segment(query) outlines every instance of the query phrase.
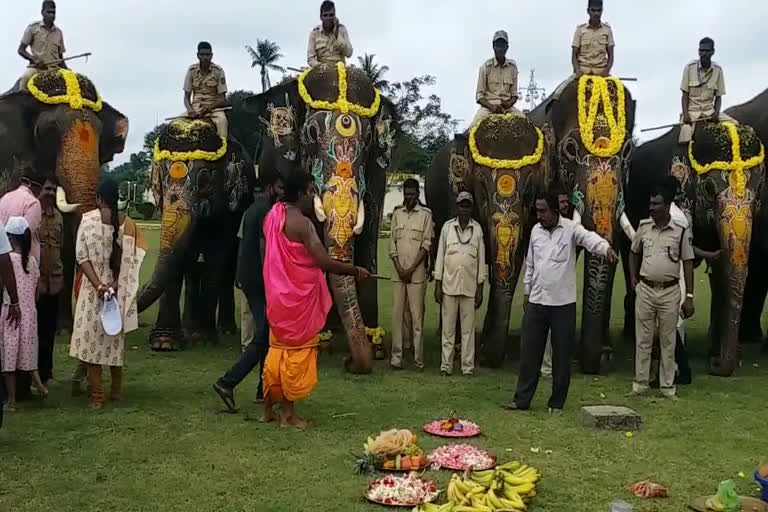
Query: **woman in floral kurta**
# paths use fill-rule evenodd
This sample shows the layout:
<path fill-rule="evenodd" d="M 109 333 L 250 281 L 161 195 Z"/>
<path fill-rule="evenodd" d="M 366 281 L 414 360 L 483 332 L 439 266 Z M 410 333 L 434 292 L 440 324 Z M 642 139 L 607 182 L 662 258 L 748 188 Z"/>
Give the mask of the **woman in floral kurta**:
<path fill-rule="evenodd" d="M 136 298 L 139 281 L 139 270 L 146 251 L 146 244 L 141 233 L 131 219 L 126 219 L 120 223 L 117 212 L 117 185 L 109 179 L 100 185 L 97 195 L 98 208 L 84 214 L 79 227 L 76 244 L 76 259 L 83 276 L 77 298 L 70 354 L 87 365 L 91 406 L 100 409 L 105 401 L 101 382 L 102 366 L 109 366 L 111 374 L 111 400 L 120 400 L 125 334 L 138 328 Z M 110 336 L 105 333 L 100 316 L 104 295 L 111 287 L 116 293 L 124 329 L 117 336 Z M 110 261 L 115 247 L 112 241 L 116 242 L 119 259 Z M 119 225 L 118 236 L 114 237 L 115 225 Z"/>

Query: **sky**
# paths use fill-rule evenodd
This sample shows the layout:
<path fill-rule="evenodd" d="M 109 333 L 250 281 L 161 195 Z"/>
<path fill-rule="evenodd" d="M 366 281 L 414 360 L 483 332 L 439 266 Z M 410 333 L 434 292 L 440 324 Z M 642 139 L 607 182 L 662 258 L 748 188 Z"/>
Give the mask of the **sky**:
<path fill-rule="evenodd" d="M 260 92 L 259 69 L 252 69 L 244 46 L 264 37 L 279 43 L 283 66 L 298 67 L 305 65 L 308 32 L 319 23 L 319 0 L 186 0 L 118 0 L 114 1 L 58 0 L 57 25 L 63 30 L 68 56 L 91 51 L 90 61 L 73 61 L 69 67 L 92 78 L 103 98 L 130 118 L 130 131 L 125 153 L 116 157 L 116 165 L 141 148 L 144 134 L 164 119 L 184 111 L 182 87 L 186 68 L 196 62 L 196 45 L 201 39 L 212 42 L 215 62 L 225 69 L 230 90 L 244 89 Z M 442 98 L 443 109 L 462 121 L 459 128 L 463 130 L 476 111 L 475 90 L 478 67 L 492 56 L 491 38 L 495 30 L 506 29 L 511 37 L 508 57 L 517 60 L 521 85 L 527 84 L 533 68 L 537 82 L 548 94 L 571 73 L 570 46 L 575 26 L 587 21 L 586 0 L 440 0 L 337 0 L 337 16 L 349 30 L 354 50 L 352 64 L 364 53 L 376 54 L 376 61 L 389 66 L 388 80 L 400 81 L 424 74 L 434 75 L 437 82 L 433 91 Z M 639 79 L 627 84 L 637 102 L 636 136 L 645 141 L 664 132 L 640 133 L 640 129 L 678 121 L 680 107 L 680 82 L 684 65 L 697 57 L 698 40 L 707 35 L 716 40 L 715 61 L 723 65 L 727 90 L 723 107 L 745 102 L 768 87 L 768 55 L 765 51 L 762 21 L 768 17 L 768 3 L 751 0 L 606 0 L 603 20 L 612 26 L 616 41 L 614 75 Z M 25 26 L 39 19 L 40 3 L 34 0 L 6 0 L 0 38 L 0 67 L 7 82 L 6 91 L 23 71 L 26 63 L 15 53 Z M 282 77 L 272 72 L 273 83 Z"/>

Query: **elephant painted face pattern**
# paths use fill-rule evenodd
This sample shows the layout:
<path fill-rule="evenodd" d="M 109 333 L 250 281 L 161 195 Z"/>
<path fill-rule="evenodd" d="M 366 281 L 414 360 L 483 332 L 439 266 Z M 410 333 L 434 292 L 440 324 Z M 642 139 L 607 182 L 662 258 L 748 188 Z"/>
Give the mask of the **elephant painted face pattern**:
<path fill-rule="evenodd" d="M 496 279 L 498 284 L 504 288 L 512 288 L 511 278 L 519 271 L 515 267 L 515 255 L 520 242 L 521 226 L 521 219 L 520 212 L 514 211 L 516 206 L 520 210 L 520 196 L 518 192 L 517 182 L 520 173 L 512 171 L 501 171 L 493 170 L 491 174 L 495 182 L 496 189 L 493 195 L 494 213 L 491 218 L 492 225 L 491 236 L 496 249 L 494 261 Z"/>
<path fill-rule="evenodd" d="M 353 114 L 327 111 L 318 111 L 309 113 L 302 132 L 302 138 L 309 149 L 306 156 L 305 166 L 313 176 L 320 192 L 323 212 L 326 219 L 326 235 L 329 254 L 334 258 L 344 261 L 352 261 L 353 237 L 361 228 L 359 222 L 364 214 L 361 210 L 363 197 L 366 191 L 365 174 L 365 163 L 367 159 L 367 148 L 372 138 L 370 121 Z"/>

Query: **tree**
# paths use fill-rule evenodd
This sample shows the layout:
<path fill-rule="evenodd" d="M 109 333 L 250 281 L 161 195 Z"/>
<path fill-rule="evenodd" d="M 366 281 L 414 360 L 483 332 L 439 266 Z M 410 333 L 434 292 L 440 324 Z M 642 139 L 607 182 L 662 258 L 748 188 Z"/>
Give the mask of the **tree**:
<path fill-rule="evenodd" d="M 435 93 L 425 97 L 422 92 L 422 88 L 434 86 L 436 82 L 433 76 L 423 74 L 408 81 L 393 83 L 390 87 L 392 98 L 400 124 L 401 134 L 394 157 L 394 170 L 416 174 L 424 174 L 439 149 L 453 138 L 458 126 L 458 121 L 449 114 L 442 111 L 441 100 Z"/>
<path fill-rule="evenodd" d="M 379 89 L 382 92 L 388 92 L 390 89 L 390 84 L 388 80 L 384 79 L 384 75 L 389 71 L 389 67 L 385 65 L 384 66 L 380 66 L 374 62 L 375 54 L 371 54 L 365 53 L 362 57 L 358 57 L 358 61 L 361 68 L 367 76 L 375 88 Z"/>
<path fill-rule="evenodd" d="M 283 56 L 280 52 L 280 47 L 274 42 L 264 39 L 257 39 L 257 43 L 255 51 L 249 44 L 245 47 L 252 59 L 252 68 L 259 67 L 261 76 L 262 92 L 270 88 L 271 84 L 269 76 L 269 70 L 277 71 L 284 73 L 286 69 L 276 64 Z"/>

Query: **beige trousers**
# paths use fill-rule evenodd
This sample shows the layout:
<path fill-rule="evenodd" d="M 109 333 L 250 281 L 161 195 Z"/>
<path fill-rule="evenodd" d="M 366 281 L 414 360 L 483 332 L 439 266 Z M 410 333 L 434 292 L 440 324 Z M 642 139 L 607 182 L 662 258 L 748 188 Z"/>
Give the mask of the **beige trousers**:
<path fill-rule="evenodd" d="M 487 117 L 493 113 L 484 106 L 480 106 L 473 119 L 470 125 L 470 129 Z M 503 112 L 506 113 L 515 113 L 523 116 L 522 112 L 513 106 Z"/>
<path fill-rule="evenodd" d="M 674 382 L 676 371 L 675 352 L 677 323 L 680 312 L 680 286 L 672 286 L 663 290 L 655 290 L 641 281 L 636 288 L 636 342 L 635 375 L 633 386 L 634 392 L 644 392 L 649 389 L 651 360 L 654 335 L 658 326 L 660 345 L 659 381 L 661 391 L 664 395 L 671 396 L 676 392 Z"/>
<path fill-rule="evenodd" d="M 552 100 L 559 100 L 562 93 L 568 86 L 578 78 L 578 74 L 573 73 L 564 81 L 557 87 L 552 96 Z M 600 75 L 604 70 L 604 68 L 581 68 L 582 74 L 596 75 Z"/>
<path fill-rule="evenodd" d="M 240 306 L 240 323 L 241 345 L 241 349 L 244 351 L 253 340 L 254 336 L 254 329 L 252 311 L 245 295 L 242 290 L 235 288 L 235 292 Z"/>
<path fill-rule="evenodd" d="M 453 370 L 453 366 L 455 346 L 455 334 L 457 315 L 460 321 L 461 335 L 461 370 L 464 375 L 471 375 L 474 370 L 475 346 L 475 297 L 444 295 L 441 308 L 442 320 L 442 356 L 441 371 L 451 374 Z"/>
<path fill-rule="evenodd" d="M 681 124 L 681 128 L 679 138 L 679 144 L 685 144 L 690 143 L 693 138 L 694 133 L 697 120 L 701 118 L 705 118 L 709 117 L 709 114 L 701 113 L 689 113 L 690 116 L 693 122 L 690 124 Z M 728 115 L 721 112 L 718 117 L 718 122 L 730 122 L 735 124 L 739 124 L 737 120 Z M 682 121 L 682 114 L 681 116 L 681 123 Z"/>
<path fill-rule="evenodd" d="M 551 330 L 548 336 L 547 341 L 545 349 L 543 363 L 542 361 L 541 374 L 543 376 L 548 377 L 552 375 L 552 353 L 551 334 Z"/>
<path fill-rule="evenodd" d="M 228 122 L 225 111 L 214 111 L 204 118 L 206 119 L 210 119 L 214 124 L 217 130 L 218 135 L 226 140 L 228 136 Z M 185 112 L 179 115 L 178 118 L 184 118 L 188 119 L 186 110 Z"/>
<path fill-rule="evenodd" d="M 411 339 L 414 352 L 414 361 L 417 368 L 423 368 L 423 332 L 424 306 L 426 287 L 426 282 L 411 284 L 407 284 L 400 282 L 392 282 L 393 299 L 392 320 L 392 338 L 391 365 L 402 368 L 403 362 L 403 331 L 406 306 L 411 317 L 412 334 Z"/>

